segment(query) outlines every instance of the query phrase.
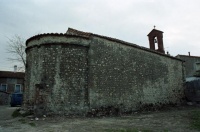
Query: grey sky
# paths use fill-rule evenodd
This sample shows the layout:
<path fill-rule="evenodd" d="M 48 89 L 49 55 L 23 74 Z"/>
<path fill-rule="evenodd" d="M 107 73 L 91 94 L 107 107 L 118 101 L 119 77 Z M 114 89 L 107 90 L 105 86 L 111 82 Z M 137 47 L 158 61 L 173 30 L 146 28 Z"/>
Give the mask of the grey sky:
<path fill-rule="evenodd" d="M 174 56 L 178 54 L 186 54 L 190 51 L 193 56 L 200 56 L 199 48 L 200 50 L 200 32 L 199 34 L 200 26 L 200 7 L 199 9 L 200 1 L 198 0 L 125 0 L 0 0 L 0 42 L 1 46 L 0 51 L 0 70 L 13 70 L 13 66 L 17 63 L 7 61 L 8 53 L 6 53 L 7 43 L 7 37 L 11 37 L 17 34 L 21 36 L 22 38 L 27 39 L 35 35 L 45 33 L 65 33 L 68 27 L 69 27 L 84 31 L 116 38 L 142 46 L 149 47 L 147 35 L 153 28 L 155 24 L 157 29 L 164 32 L 164 49 Z"/>

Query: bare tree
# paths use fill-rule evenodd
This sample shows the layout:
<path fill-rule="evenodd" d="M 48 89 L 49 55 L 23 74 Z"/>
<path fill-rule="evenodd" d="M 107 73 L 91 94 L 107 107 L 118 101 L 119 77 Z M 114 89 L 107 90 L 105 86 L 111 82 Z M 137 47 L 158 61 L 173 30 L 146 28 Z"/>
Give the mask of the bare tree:
<path fill-rule="evenodd" d="M 26 61 L 25 44 L 25 40 L 19 36 L 17 35 L 13 36 L 15 37 L 9 38 L 7 36 L 8 40 L 8 46 L 7 50 L 10 55 L 11 53 L 11 57 L 8 58 L 9 61 L 13 61 L 18 62 L 22 65 L 21 69 L 18 70 L 23 70 L 25 69 Z"/>

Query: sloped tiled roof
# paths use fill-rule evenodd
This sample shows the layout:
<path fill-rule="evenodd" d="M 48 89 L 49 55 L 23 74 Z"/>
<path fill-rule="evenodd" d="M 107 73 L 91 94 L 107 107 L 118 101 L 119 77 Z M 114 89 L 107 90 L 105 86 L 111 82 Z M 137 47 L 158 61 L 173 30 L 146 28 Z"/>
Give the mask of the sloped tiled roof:
<path fill-rule="evenodd" d="M 5 71 L 0 71 L 0 78 L 15 78 L 24 79 L 25 75 L 25 73 L 23 72 L 19 72 Z"/>
<path fill-rule="evenodd" d="M 106 36 L 96 34 L 87 32 L 80 31 L 72 28 L 68 28 L 67 32 L 65 33 L 73 35 L 78 35 L 90 38 L 90 37 L 95 36 L 109 40 L 116 42 L 117 42 L 125 44 L 129 44 L 137 46 L 139 45 L 135 45 L 135 44 L 124 41 L 114 38 Z"/>
<path fill-rule="evenodd" d="M 50 36 L 57 36 L 70 37 L 81 37 L 87 39 L 88 39 L 88 37 L 81 35 L 74 35 L 70 34 L 56 33 L 43 33 L 45 34 L 40 34 L 33 36 L 26 40 L 26 47 L 28 43 L 32 40 L 36 39 L 40 39 L 41 37 Z"/>
<path fill-rule="evenodd" d="M 200 56 L 195 56 L 183 55 L 177 55 L 176 57 L 180 56 L 187 57 L 196 58 L 200 58 Z"/>
<path fill-rule="evenodd" d="M 48 35 L 52 36 L 56 36 L 73 37 L 81 37 L 86 39 L 90 39 L 93 35 L 94 36 L 105 39 L 115 42 L 119 43 L 133 47 L 144 50 L 150 52 L 161 55 L 162 56 L 163 56 L 174 59 L 181 61 L 182 61 L 181 59 L 168 55 L 155 51 L 157 50 L 152 50 L 148 48 L 137 45 L 133 43 L 131 43 L 121 40 L 118 39 L 105 36 L 91 33 L 89 32 L 85 32 L 77 30 L 72 28 L 68 28 L 67 32 L 65 34 L 59 33 L 49 33 L 36 35 L 30 38 L 26 41 L 26 45 L 32 40 L 36 39 L 40 39 L 41 37 L 50 36 Z"/>
<path fill-rule="evenodd" d="M 88 38 L 92 35 L 94 35 L 92 33 L 79 31 L 75 29 L 70 28 L 69 27 L 66 33 L 67 34 L 76 35 L 85 36 L 83 37 L 88 37 Z"/>
<path fill-rule="evenodd" d="M 164 32 L 156 29 L 154 29 L 146 36 L 148 36 L 154 32 L 158 32 L 162 33 Z"/>
<path fill-rule="evenodd" d="M 78 35 L 90 38 L 90 37 L 94 36 L 106 39 L 112 41 L 120 43 L 126 45 L 134 47 L 140 49 L 150 52 L 164 56 L 174 59 L 181 61 L 184 61 L 180 59 L 172 56 L 161 53 L 155 50 L 154 50 L 144 47 L 131 43 L 123 41 L 118 39 L 105 36 L 100 35 L 87 32 L 80 31 L 72 28 L 68 28 L 67 32 L 66 33 L 66 34 L 73 35 Z M 162 31 L 157 30 L 157 31 L 162 32 Z"/>

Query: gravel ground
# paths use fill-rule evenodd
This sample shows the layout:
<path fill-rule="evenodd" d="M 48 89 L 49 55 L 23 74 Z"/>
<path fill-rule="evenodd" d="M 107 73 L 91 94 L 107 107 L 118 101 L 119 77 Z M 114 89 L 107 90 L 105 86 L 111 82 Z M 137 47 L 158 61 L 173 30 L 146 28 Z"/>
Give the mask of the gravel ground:
<path fill-rule="evenodd" d="M 196 110 L 200 110 L 200 107 L 194 107 L 190 106 L 184 107 L 171 107 L 167 109 L 161 111 L 147 112 L 139 113 L 131 115 L 124 115 L 120 117 L 112 117 L 90 118 L 79 118 L 81 117 L 76 118 L 56 117 L 47 117 L 43 119 L 42 118 L 37 121 L 35 120 L 32 121 L 30 118 L 26 118 L 22 117 L 12 118 L 11 116 L 12 112 L 18 107 L 0 106 L 0 132 L 104 132 L 113 130 L 128 129 L 128 128 L 133 129 L 138 129 L 142 132 L 143 130 L 147 130 L 155 132 L 199 132 L 190 128 L 190 120 L 189 115 L 192 111 Z"/>

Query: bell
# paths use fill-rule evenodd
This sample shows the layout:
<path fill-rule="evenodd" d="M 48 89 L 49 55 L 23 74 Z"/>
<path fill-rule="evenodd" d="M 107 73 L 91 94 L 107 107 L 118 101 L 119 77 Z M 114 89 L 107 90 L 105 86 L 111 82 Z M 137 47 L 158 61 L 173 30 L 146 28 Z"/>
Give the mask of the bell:
<path fill-rule="evenodd" d="M 155 43 L 157 43 L 157 39 L 155 37 L 154 42 Z"/>

